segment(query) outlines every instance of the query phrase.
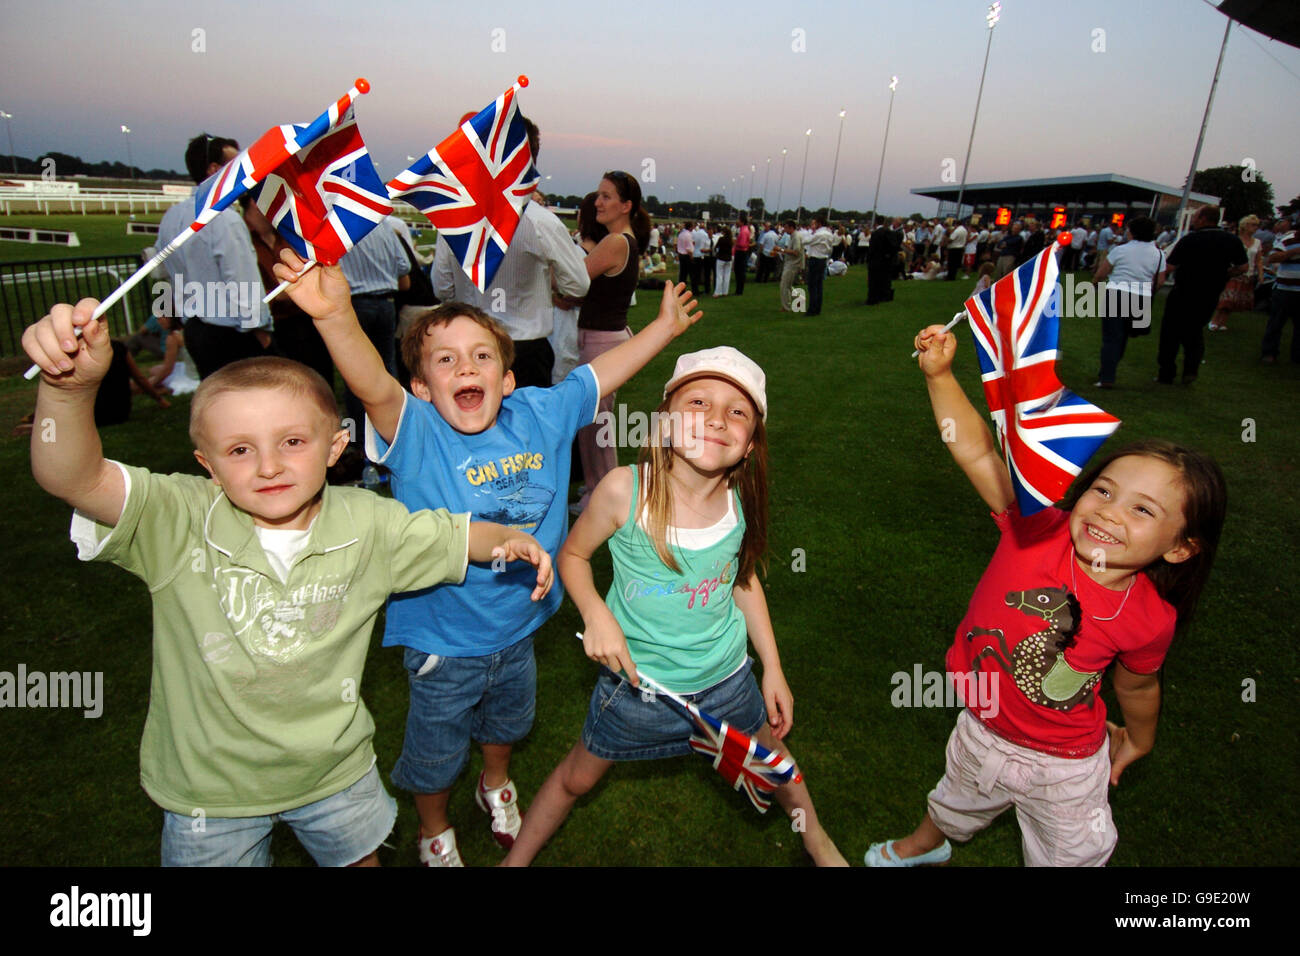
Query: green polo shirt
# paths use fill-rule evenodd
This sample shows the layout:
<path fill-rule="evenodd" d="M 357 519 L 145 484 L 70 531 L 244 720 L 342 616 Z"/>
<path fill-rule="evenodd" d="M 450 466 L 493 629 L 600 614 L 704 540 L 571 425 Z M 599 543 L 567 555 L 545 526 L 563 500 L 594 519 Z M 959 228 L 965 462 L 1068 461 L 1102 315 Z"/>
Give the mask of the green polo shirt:
<path fill-rule="evenodd" d="M 74 514 L 71 532 L 82 560 L 107 560 L 137 575 L 148 585 L 153 601 L 153 666 L 149 707 L 141 745 L 141 778 L 144 789 L 158 805 L 182 815 L 230 817 L 264 815 L 299 807 L 341 791 L 361 778 L 375 762 L 372 719 L 359 695 L 362 673 L 377 613 L 391 593 L 462 581 L 467 565 L 469 516 L 426 510 L 411 514 L 401 504 L 362 489 L 327 487 L 307 542 L 283 584 L 272 570 L 248 514 L 237 509 L 211 480 L 187 475 L 155 475 L 144 469 L 122 466 L 127 482 L 125 509 L 114 528 Z"/>

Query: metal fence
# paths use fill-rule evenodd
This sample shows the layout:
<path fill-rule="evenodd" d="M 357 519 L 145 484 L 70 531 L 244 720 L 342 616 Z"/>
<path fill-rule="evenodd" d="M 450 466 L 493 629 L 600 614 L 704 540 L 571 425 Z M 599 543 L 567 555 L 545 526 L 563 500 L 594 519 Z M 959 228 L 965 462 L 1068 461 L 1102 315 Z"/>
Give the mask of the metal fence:
<path fill-rule="evenodd" d="M 0 357 L 21 355 L 21 335 L 24 328 L 47 313 L 50 307 L 59 302 L 75 302 L 84 297 L 103 299 L 140 267 L 142 261 L 132 254 L 25 262 L 0 263 L 0 312 L 4 320 L 3 334 L 0 338 Z M 151 313 L 152 283 L 146 278 L 106 314 L 110 331 L 113 336 L 127 335 L 145 321 Z"/>

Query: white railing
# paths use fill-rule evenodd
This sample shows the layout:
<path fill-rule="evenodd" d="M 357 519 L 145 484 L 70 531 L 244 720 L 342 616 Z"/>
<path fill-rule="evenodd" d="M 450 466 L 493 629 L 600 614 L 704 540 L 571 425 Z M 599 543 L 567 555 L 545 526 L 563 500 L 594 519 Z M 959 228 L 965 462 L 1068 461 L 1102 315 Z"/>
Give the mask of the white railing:
<path fill-rule="evenodd" d="M 124 190 L 84 190 L 64 196 L 50 195 L 33 195 L 30 191 L 0 187 L 0 214 L 7 215 L 23 212 L 35 212 L 43 214 L 66 213 L 113 212 L 113 214 L 163 211 L 175 203 L 190 198 L 186 195 L 166 194 L 156 191 Z"/>

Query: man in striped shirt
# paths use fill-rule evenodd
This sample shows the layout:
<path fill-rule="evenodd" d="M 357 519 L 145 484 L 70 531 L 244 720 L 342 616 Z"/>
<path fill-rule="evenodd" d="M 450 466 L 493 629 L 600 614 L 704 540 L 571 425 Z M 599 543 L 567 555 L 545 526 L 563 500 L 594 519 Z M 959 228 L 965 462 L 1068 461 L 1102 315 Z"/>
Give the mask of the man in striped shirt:
<path fill-rule="evenodd" d="M 1270 316 L 1262 342 L 1262 361 L 1267 364 L 1276 364 L 1280 350 L 1281 337 L 1288 319 L 1295 323 L 1291 345 L 1291 361 L 1300 364 L 1300 300 L 1300 235 L 1294 230 L 1294 219 L 1279 219 L 1274 226 L 1275 240 L 1267 262 L 1276 266 L 1276 278 L 1270 301 Z"/>

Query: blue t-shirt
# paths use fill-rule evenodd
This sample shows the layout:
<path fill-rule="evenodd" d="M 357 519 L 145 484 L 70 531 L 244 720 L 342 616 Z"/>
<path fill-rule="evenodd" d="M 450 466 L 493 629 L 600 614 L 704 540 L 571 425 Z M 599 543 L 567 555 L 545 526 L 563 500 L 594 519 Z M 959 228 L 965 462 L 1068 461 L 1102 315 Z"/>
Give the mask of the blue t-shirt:
<path fill-rule="evenodd" d="M 411 510 L 445 507 L 454 513 L 471 512 L 473 519 L 498 523 L 533 534 L 554 559 L 567 532 L 567 501 L 572 443 L 578 429 L 594 421 L 600 396 L 598 382 L 590 366 L 584 364 L 552 388 L 520 388 L 504 399 L 494 426 L 474 435 L 459 433 L 443 419 L 434 406 L 407 393 L 392 445 L 385 443 L 366 419 L 366 447 L 369 458 L 391 469 L 394 496 Z M 536 569 L 525 561 L 512 562 L 503 573 L 493 572 L 490 564 L 470 563 L 463 587 L 438 587 L 395 595 L 389 599 L 383 646 L 404 645 L 426 653 L 457 657 L 483 656 L 505 649 L 532 633 L 558 609 L 563 595 L 558 576 L 549 594 L 540 603 L 529 600 L 536 583 Z"/>

